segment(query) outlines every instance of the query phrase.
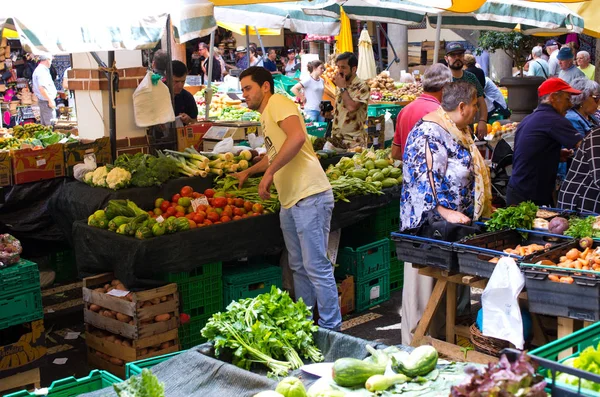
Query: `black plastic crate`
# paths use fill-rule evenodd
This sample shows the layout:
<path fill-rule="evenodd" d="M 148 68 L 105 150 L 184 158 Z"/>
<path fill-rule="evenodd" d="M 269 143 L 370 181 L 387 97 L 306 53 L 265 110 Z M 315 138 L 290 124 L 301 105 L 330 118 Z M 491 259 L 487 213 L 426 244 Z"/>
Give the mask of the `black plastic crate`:
<path fill-rule="evenodd" d="M 565 255 L 572 248 L 579 248 L 578 242 L 574 241 L 553 249 L 545 253 L 534 256 L 520 265 L 525 277 L 525 284 L 528 294 L 529 310 L 533 313 L 563 317 L 593 322 L 600 320 L 600 273 L 595 271 L 578 270 L 552 266 L 538 265 L 542 260 L 548 260 L 558 264 L 560 257 Z M 569 276 L 573 278 L 573 284 L 552 281 L 549 276 Z M 600 247 L 600 243 L 594 242 L 593 248 Z"/>
<path fill-rule="evenodd" d="M 512 229 L 485 233 L 453 245 L 458 257 L 458 268 L 460 273 L 474 275 L 487 278 L 491 277 L 496 264 L 489 261 L 494 258 L 499 258 L 507 256 L 514 258 L 516 262 L 521 262 L 540 253 L 524 256 L 504 253 L 503 249 L 514 248 L 518 245 L 526 245 L 535 244 L 544 245 L 549 244 L 550 246 L 547 250 L 555 246 L 573 241 L 573 237 L 557 235 L 536 231 L 531 231 L 520 229 Z M 526 234 L 525 238 L 522 233 Z"/>
<path fill-rule="evenodd" d="M 456 254 L 453 250 L 452 243 L 450 242 L 438 240 L 402 233 L 391 233 L 391 239 L 395 242 L 397 257 L 400 261 L 429 266 L 451 271 L 455 271 L 459 268 Z"/>

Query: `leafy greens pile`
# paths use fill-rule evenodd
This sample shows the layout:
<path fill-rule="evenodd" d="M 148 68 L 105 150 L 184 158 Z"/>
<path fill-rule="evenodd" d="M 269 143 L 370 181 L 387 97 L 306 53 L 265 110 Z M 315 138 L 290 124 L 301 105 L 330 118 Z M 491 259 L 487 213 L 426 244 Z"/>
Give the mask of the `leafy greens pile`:
<path fill-rule="evenodd" d="M 273 286 L 270 292 L 262 294 L 254 298 L 246 298 L 230 304 L 224 312 L 214 314 L 202 331 L 202 336 L 214 342 L 215 352 L 219 356 L 228 348 L 233 354 L 233 364 L 248 370 L 253 362 L 265 364 L 270 370 L 269 375 L 279 376 L 286 375 L 289 370 L 300 368 L 303 364 L 301 356 L 313 362 L 320 362 L 324 357 L 314 344 L 313 334 L 318 329 L 309 318 L 310 312 L 301 298 L 295 303 L 287 293 Z"/>
<path fill-rule="evenodd" d="M 494 212 L 489 220 L 485 222 L 488 231 L 496 231 L 506 229 L 514 229 L 518 228 L 531 230 L 533 228 L 533 224 L 538 208 L 535 204 L 529 201 L 518 204 L 518 206 L 514 206 L 498 209 Z"/>
<path fill-rule="evenodd" d="M 467 379 L 460 385 L 452 387 L 450 396 L 455 397 L 484 396 L 503 396 L 546 397 L 547 393 L 544 390 L 546 382 L 536 376 L 535 369 L 530 362 L 526 353 L 521 353 L 515 362 L 510 363 L 506 356 L 502 355 L 499 362 L 496 364 L 489 363 L 484 369 L 480 369 L 470 366 L 464 369 L 468 375 Z"/>
<path fill-rule="evenodd" d="M 157 377 L 148 369 L 143 369 L 140 376 L 132 376 L 127 380 L 123 382 L 113 384 L 113 388 L 119 397 L 165 397 L 164 384 L 158 381 Z"/>
<path fill-rule="evenodd" d="M 120 155 L 116 160 L 114 165 L 128 171 L 132 174 L 130 185 L 140 187 L 148 187 L 156 185 L 160 185 L 173 178 L 177 177 L 179 173 L 179 169 L 175 160 L 169 157 L 162 155 L 158 157 L 149 154 L 137 153 L 133 156 L 126 154 Z"/>
<path fill-rule="evenodd" d="M 562 363 L 564 365 L 600 375 L 600 344 L 597 349 L 592 346 L 585 348 L 578 357 L 573 357 L 566 360 Z M 556 380 L 558 382 L 562 382 L 577 387 L 581 381 L 581 387 L 587 389 L 592 390 L 596 392 L 600 392 L 600 384 L 572 375 L 565 373 L 558 373 Z"/>
<path fill-rule="evenodd" d="M 366 195 L 370 194 L 379 195 L 384 194 L 379 189 L 369 182 L 367 182 L 358 178 L 345 176 L 341 176 L 337 179 L 329 181 L 332 187 L 335 202 L 339 201 L 350 202 L 350 201 L 347 197 L 359 195 Z"/>
<path fill-rule="evenodd" d="M 600 237 L 600 230 L 592 228 L 594 224 L 597 220 L 595 216 L 590 216 L 586 218 L 573 217 L 569 219 L 569 228 L 563 233 L 566 235 L 571 236 L 575 238 L 579 238 L 590 237 L 594 238 Z"/>

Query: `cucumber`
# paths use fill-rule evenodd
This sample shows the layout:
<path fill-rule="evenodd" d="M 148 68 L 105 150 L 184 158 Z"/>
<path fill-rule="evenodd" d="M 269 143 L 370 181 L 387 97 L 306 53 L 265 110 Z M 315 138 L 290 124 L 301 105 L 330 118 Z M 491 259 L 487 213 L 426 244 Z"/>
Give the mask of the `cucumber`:
<path fill-rule="evenodd" d="M 438 351 L 432 346 L 425 345 L 417 347 L 405 360 L 398 360 L 392 356 L 392 370 L 397 373 L 401 373 L 411 378 L 418 376 L 422 376 L 426 375 L 436 367 L 438 359 Z"/>
<path fill-rule="evenodd" d="M 410 381 L 410 378 L 403 374 L 396 374 L 392 375 L 373 375 L 366 381 L 365 386 L 366 389 L 371 392 L 384 391 L 396 384 L 401 384 Z"/>
<path fill-rule="evenodd" d="M 361 360 L 353 358 L 342 358 L 334 361 L 333 372 L 333 380 L 339 385 L 345 387 L 364 386 L 365 382 L 373 375 L 383 375 L 385 371 L 385 366 L 365 362 Z"/>
<path fill-rule="evenodd" d="M 382 181 L 381 180 L 383 188 L 387 188 L 392 187 L 398 185 L 398 180 L 393 178 L 387 178 Z"/>

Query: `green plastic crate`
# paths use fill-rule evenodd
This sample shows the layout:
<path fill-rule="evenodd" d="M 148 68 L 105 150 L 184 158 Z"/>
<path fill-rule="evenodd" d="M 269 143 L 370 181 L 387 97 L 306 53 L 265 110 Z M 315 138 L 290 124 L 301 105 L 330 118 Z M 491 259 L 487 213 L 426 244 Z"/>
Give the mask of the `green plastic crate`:
<path fill-rule="evenodd" d="M 187 282 L 178 282 L 178 290 L 180 297 L 180 303 L 182 312 L 193 316 L 200 316 L 212 314 L 222 310 L 223 302 L 223 290 L 222 281 L 220 276 L 213 276 L 199 280 L 194 277 Z"/>
<path fill-rule="evenodd" d="M 56 275 L 55 281 L 57 282 L 72 281 L 77 279 L 77 270 L 74 250 L 62 250 L 49 255 L 49 264 L 51 268 L 55 271 Z"/>
<path fill-rule="evenodd" d="M 400 223 L 400 205 L 399 200 L 394 200 L 387 205 L 377 209 L 372 215 L 354 224 L 343 229 L 342 234 L 342 242 L 349 245 L 358 245 L 367 243 L 385 238 L 389 238 L 391 233 L 399 231 Z"/>
<path fill-rule="evenodd" d="M 383 271 L 387 271 L 389 276 L 390 257 L 389 250 L 390 248 L 389 239 L 385 238 L 378 241 L 355 248 L 349 247 L 345 247 L 339 251 L 337 261 L 339 265 L 334 272 L 340 277 L 347 275 L 352 275 L 358 280 L 365 278 L 370 277 Z"/>
<path fill-rule="evenodd" d="M 30 287 L 27 291 L 23 291 L 16 295 L 0 298 L 0 329 L 2 329 L 15 325 L 36 320 L 43 318 L 43 310 L 41 292 L 39 285 L 36 287 Z"/>
<path fill-rule="evenodd" d="M 307 133 L 310 135 L 317 137 L 325 137 L 327 131 L 328 123 L 324 122 L 312 122 L 312 124 L 307 126 Z"/>
<path fill-rule="evenodd" d="M 75 397 L 85 393 L 93 392 L 105 388 L 109 387 L 116 383 L 122 382 L 122 380 L 107 371 L 101 370 L 92 370 L 88 376 L 77 379 L 73 376 L 54 381 L 48 388 L 48 393 L 44 396 L 55 397 Z M 40 395 L 25 390 L 6 395 L 4 397 L 19 397 L 38 396 Z"/>
<path fill-rule="evenodd" d="M 225 308 L 231 301 L 235 301 L 245 298 L 251 298 L 270 291 L 273 285 L 280 288 L 282 287 L 282 270 L 280 266 L 264 265 L 252 265 L 241 267 L 237 267 L 230 269 L 226 269 L 223 276 L 223 303 Z"/>
<path fill-rule="evenodd" d="M 167 273 L 162 275 L 162 279 L 171 283 L 190 282 L 204 279 L 209 277 L 222 275 L 222 262 L 215 262 L 200 266 L 189 272 Z"/>
<path fill-rule="evenodd" d="M 529 355 L 561 363 L 573 357 L 578 357 L 581 352 L 588 347 L 592 346 L 596 349 L 600 341 L 600 322 L 597 322 L 592 325 L 584 328 L 571 334 L 533 350 L 528 353 Z M 540 366 L 537 370 L 539 374 L 546 376 L 546 381 L 548 385 L 553 385 L 551 375 L 549 376 L 547 369 Z M 577 386 L 567 385 L 557 381 L 556 387 L 572 392 L 577 392 Z M 600 396 L 600 393 L 590 390 L 582 388 L 580 394 L 574 395 L 591 396 Z M 573 354 L 559 360 L 558 355 L 568 349 L 572 349 Z"/>
<path fill-rule="evenodd" d="M 399 290 L 403 288 L 404 268 L 404 262 L 395 258 L 390 261 L 390 292 Z"/>
<path fill-rule="evenodd" d="M 34 288 L 40 289 L 40 280 L 38 267 L 36 263 L 23 259 L 21 259 L 18 263 L 0 270 L 0 298 L 10 297 L 18 294 L 22 291 Z M 2 316 L 1 311 L 0 316 Z"/>
<path fill-rule="evenodd" d="M 180 326 L 178 331 L 180 344 L 182 349 L 189 349 L 194 347 L 207 341 L 207 339 L 201 336 L 201 331 L 209 320 L 212 315 L 202 316 L 192 317 L 189 322 Z"/>
<path fill-rule="evenodd" d="M 399 105 L 391 104 L 370 104 L 368 107 L 368 117 L 378 117 L 386 114 L 384 113 L 389 112 L 394 120 L 396 119 L 400 111 L 402 110 L 403 106 Z"/>
<path fill-rule="evenodd" d="M 148 358 L 125 364 L 125 376 L 128 380 L 129 377 L 141 374 L 142 370 L 146 368 L 150 368 L 161 363 L 170 359 L 186 351 L 184 350 L 176 352 L 167 354 L 159 356 Z"/>
<path fill-rule="evenodd" d="M 356 294 L 356 311 L 361 312 L 386 301 L 389 300 L 390 294 L 390 273 L 389 268 L 372 275 L 368 278 L 362 279 L 359 278 L 355 288 Z"/>

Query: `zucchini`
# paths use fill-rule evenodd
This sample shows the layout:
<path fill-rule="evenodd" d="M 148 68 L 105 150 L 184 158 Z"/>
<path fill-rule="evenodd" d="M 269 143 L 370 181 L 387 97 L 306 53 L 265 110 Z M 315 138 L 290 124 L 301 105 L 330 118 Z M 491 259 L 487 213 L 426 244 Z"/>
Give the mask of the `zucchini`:
<path fill-rule="evenodd" d="M 383 189 L 384 188 L 389 188 L 398 185 L 398 180 L 393 178 L 386 178 L 380 182 L 382 182 Z"/>
<path fill-rule="evenodd" d="M 384 391 L 396 384 L 401 384 L 410 381 L 410 378 L 403 374 L 396 374 L 392 375 L 373 375 L 366 381 L 365 386 L 366 389 L 371 392 Z"/>
<path fill-rule="evenodd" d="M 364 386 L 365 382 L 373 375 L 383 375 L 387 366 L 378 364 L 370 363 L 354 358 L 341 358 L 334 362 L 332 378 L 339 385 L 345 387 Z"/>
<path fill-rule="evenodd" d="M 117 216 L 110 220 L 108 224 L 109 230 L 114 231 L 116 231 L 120 225 L 131 222 L 133 219 L 133 217 L 119 216 Z"/>
<path fill-rule="evenodd" d="M 413 350 L 408 357 L 402 360 L 398 360 L 392 355 L 392 370 L 397 373 L 401 373 L 411 378 L 418 376 L 422 376 L 426 375 L 436 367 L 438 359 L 438 352 L 433 346 L 426 345 L 420 346 Z"/>
<path fill-rule="evenodd" d="M 153 233 L 152 232 L 148 227 L 142 226 L 135 232 L 135 237 L 138 239 L 142 240 L 154 237 Z"/>

